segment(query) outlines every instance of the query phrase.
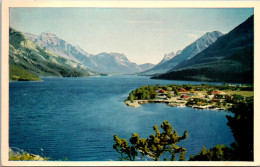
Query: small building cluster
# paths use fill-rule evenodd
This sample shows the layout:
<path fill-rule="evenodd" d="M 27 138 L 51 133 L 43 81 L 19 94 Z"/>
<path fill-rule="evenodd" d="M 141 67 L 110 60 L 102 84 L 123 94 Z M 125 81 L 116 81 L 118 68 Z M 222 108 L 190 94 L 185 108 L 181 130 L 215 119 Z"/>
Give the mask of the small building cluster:
<path fill-rule="evenodd" d="M 227 109 L 233 105 L 232 103 L 236 98 L 234 100 L 232 95 L 218 90 L 211 91 L 203 90 L 199 88 L 190 89 L 186 90 L 185 88 L 181 88 L 167 87 L 167 91 L 165 87 L 160 87 L 155 89 L 150 92 L 154 94 L 155 94 L 154 98 L 144 99 L 137 99 L 132 102 L 129 102 L 125 103 L 129 106 L 133 105 L 131 106 L 138 107 L 140 103 L 141 104 L 146 103 L 166 103 L 170 106 L 187 106 L 195 108 L 203 109 L 207 108 L 214 109 Z"/>
<path fill-rule="evenodd" d="M 218 91 L 212 91 L 207 93 L 205 92 L 201 92 L 201 90 L 191 91 L 187 91 L 187 90 L 183 88 L 180 88 L 178 89 L 179 95 L 178 97 L 172 90 L 167 91 L 162 89 L 158 89 L 154 92 L 158 95 L 157 96 L 155 100 L 164 100 L 171 106 L 185 106 L 186 103 L 188 103 L 188 101 L 192 101 L 195 99 L 201 99 L 205 101 L 207 101 L 207 103 L 197 103 L 193 105 L 188 105 L 195 108 L 217 108 L 219 107 L 215 104 L 219 102 L 224 102 L 227 100 L 232 100 L 233 96 L 228 94 L 224 92 Z M 171 98 L 170 98 L 167 96 L 168 92 L 171 94 Z"/>

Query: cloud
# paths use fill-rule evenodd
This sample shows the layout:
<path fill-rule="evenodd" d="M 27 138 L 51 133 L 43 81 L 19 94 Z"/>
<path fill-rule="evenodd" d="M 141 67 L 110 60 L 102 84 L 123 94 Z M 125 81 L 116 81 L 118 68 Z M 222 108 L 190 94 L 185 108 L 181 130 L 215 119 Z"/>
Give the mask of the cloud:
<path fill-rule="evenodd" d="M 163 22 L 161 21 L 145 20 L 125 20 L 125 22 L 133 24 L 163 24 Z"/>

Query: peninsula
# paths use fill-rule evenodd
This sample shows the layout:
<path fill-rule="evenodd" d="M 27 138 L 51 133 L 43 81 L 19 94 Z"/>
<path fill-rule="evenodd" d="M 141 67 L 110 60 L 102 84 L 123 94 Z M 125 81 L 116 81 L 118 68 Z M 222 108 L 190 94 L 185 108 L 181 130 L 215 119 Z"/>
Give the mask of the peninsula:
<path fill-rule="evenodd" d="M 233 105 L 249 99 L 253 99 L 253 86 L 249 85 L 230 85 L 226 84 L 220 85 L 208 85 L 210 84 L 194 85 L 187 84 L 183 85 L 166 85 L 168 86 L 160 85 L 155 86 L 151 85 L 141 87 L 136 89 L 131 92 L 125 102 L 126 105 L 132 107 L 140 107 L 140 104 L 147 103 L 165 103 L 173 107 L 183 107 L 187 106 L 199 109 L 208 109 L 227 110 L 233 106 Z"/>

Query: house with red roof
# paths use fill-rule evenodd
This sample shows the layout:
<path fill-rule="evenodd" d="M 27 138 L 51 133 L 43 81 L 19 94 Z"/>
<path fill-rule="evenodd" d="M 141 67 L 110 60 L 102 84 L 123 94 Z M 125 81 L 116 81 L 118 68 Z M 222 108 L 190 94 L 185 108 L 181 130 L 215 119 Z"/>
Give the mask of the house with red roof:
<path fill-rule="evenodd" d="M 181 95 L 181 98 L 186 99 L 191 97 L 187 95 Z"/>
<path fill-rule="evenodd" d="M 186 93 L 187 91 L 187 90 L 183 88 L 179 88 L 181 89 L 178 89 L 179 93 Z"/>
<path fill-rule="evenodd" d="M 158 92 L 161 93 L 163 93 L 164 94 L 168 92 L 162 89 Z"/>
<path fill-rule="evenodd" d="M 218 91 L 213 91 L 210 93 L 215 94 L 220 94 L 222 92 Z"/>

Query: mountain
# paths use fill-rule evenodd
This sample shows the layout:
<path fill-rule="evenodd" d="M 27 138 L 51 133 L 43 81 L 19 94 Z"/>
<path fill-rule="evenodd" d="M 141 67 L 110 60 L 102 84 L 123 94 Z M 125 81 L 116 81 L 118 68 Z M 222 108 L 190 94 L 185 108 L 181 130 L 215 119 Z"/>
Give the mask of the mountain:
<path fill-rule="evenodd" d="M 99 54 L 90 56 L 90 58 L 95 64 L 95 70 L 99 71 L 100 72 L 112 73 L 127 74 L 132 74 L 141 71 L 141 69 L 136 63 L 130 62 L 124 54 L 114 53 L 108 53 L 104 52 Z"/>
<path fill-rule="evenodd" d="M 178 50 L 176 53 L 176 55 L 178 55 L 182 53 L 182 50 Z"/>
<path fill-rule="evenodd" d="M 96 74 L 81 64 L 69 59 L 60 56 L 50 51 L 43 48 L 32 41 L 25 35 L 21 32 L 14 29 L 10 27 L 9 30 L 9 52 L 10 74 L 10 80 L 40 80 L 39 77 L 42 76 L 55 76 L 70 77 L 87 76 L 91 76 Z"/>
<path fill-rule="evenodd" d="M 68 59 L 72 59 L 76 61 L 78 60 L 76 59 L 75 59 L 73 54 L 72 53 L 75 48 L 70 44 L 63 40 L 59 38 L 54 34 L 50 32 L 43 32 L 38 36 L 33 34 L 27 33 L 24 34 L 32 40 L 32 41 L 46 49 L 55 53 L 57 53 L 56 54 Z"/>
<path fill-rule="evenodd" d="M 178 54 L 174 54 L 174 52 L 173 52 L 169 54 L 165 54 L 164 57 L 158 65 L 158 66 L 168 61 L 177 55 Z"/>
<path fill-rule="evenodd" d="M 71 44 L 62 39 L 61 39 L 54 34 L 49 32 L 44 32 L 39 35 L 39 36 L 28 33 L 25 34 L 33 41 L 44 48 L 53 52 L 65 58 L 67 58 L 75 61 L 79 63 L 81 63 L 94 71 L 100 72 L 103 73 L 113 73 L 128 74 L 143 71 L 143 68 L 132 62 L 128 60 L 126 56 L 124 54 L 114 53 L 106 53 L 104 52 L 96 55 L 90 54 L 85 51 L 78 46 L 74 46 Z"/>
<path fill-rule="evenodd" d="M 181 62 L 185 60 L 191 59 L 194 56 L 202 51 L 208 47 L 213 43 L 220 37 L 224 34 L 218 31 L 214 31 L 212 32 L 208 32 L 194 42 L 189 45 L 182 50 L 183 51 L 178 51 L 177 54 L 167 61 L 165 63 L 164 59 L 157 65 L 153 68 L 147 71 L 142 73 L 144 75 L 152 75 L 165 73 L 170 70 Z"/>
<path fill-rule="evenodd" d="M 145 71 L 150 69 L 154 67 L 156 65 L 149 63 L 144 63 L 146 64 L 142 64 L 138 66 L 141 68 L 141 71 Z"/>
<path fill-rule="evenodd" d="M 224 35 L 206 49 L 190 59 L 182 62 L 170 70 L 170 72 L 154 77 L 153 78 L 180 80 L 208 81 L 221 82 L 251 83 L 253 83 L 253 70 L 254 48 L 254 16 L 251 16 L 244 22 L 239 25 L 228 33 L 229 34 Z"/>

